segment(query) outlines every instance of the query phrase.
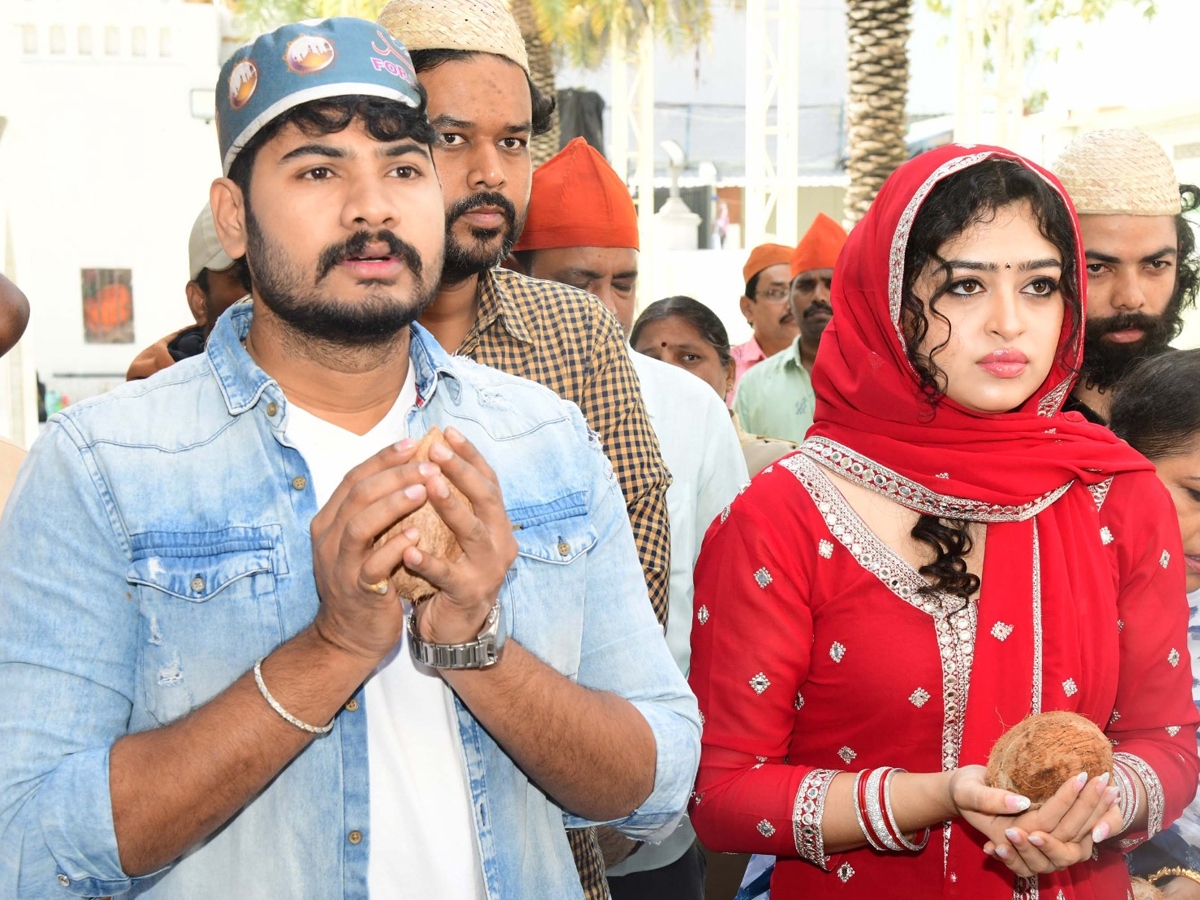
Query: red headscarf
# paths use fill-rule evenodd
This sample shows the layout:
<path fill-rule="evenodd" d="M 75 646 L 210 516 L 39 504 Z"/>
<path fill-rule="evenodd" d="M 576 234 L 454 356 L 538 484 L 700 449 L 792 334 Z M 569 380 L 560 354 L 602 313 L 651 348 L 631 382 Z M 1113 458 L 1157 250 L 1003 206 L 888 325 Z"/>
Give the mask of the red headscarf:
<path fill-rule="evenodd" d="M 836 267 L 832 293 L 833 319 L 824 332 L 812 378 L 817 397 L 814 423 L 808 437 L 835 442 L 906 478 L 908 491 L 888 491 L 898 502 L 925 513 L 945 515 L 948 508 L 966 518 L 985 522 L 1031 516 L 1052 494 L 1076 479 L 1093 485 L 1120 471 L 1148 468 L 1148 462 L 1105 428 L 1087 423 L 1080 415 L 1060 412 L 1082 358 L 1082 321 L 1077 339 L 1069 343 L 1071 318 L 1065 315 L 1058 355 L 1047 379 L 1017 411 L 989 414 L 970 411 L 943 396 L 934 411 L 920 387 L 919 377 L 907 356 L 899 314 L 906 246 L 916 214 L 933 187 L 946 177 L 990 158 L 1012 159 L 1041 176 L 1057 191 L 1070 211 L 1075 231 L 1077 280 L 1081 293 L 1086 287 L 1086 267 L 1076 216 L 1064 189 L 1051 173 L 1009 151 L 994 147 L 949 145 L 923 154 L 898 169 L 886 182 L 867 214 L 851 233 Z"/>

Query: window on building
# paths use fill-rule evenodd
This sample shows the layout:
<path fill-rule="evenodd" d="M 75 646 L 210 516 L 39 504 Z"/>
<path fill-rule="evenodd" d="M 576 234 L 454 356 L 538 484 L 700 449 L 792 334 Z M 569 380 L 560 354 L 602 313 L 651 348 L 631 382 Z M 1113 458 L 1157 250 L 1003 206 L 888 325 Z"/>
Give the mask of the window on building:
<path fill-rule="evenodd" d="M 22 38 L 22 49 L 25 54 L 37 54 L 38 50 L 38 35 L 36 26 L 32 24 L 25 24 L 21 26 Z"/>
<path fill-rule="evenodd" d="M 147 50 L 147 35 L 145 26 L 136 26 L 132 28 L 131 39 L 131 51 L 134 56 L 141 57 L 146 56 Z"/>
<path fill-rule="evenodd" d="M 91 55 L 93 52 L 93 35 L 91 25 L 84 24 L 79 26 L 77 32 L 77 52 L 81 55 Z"/>
<path fill-rule="evenodd" d="M 64 26 L 60 24 L 55 24 L 50 26 L 49 35 L 49 53 L 59 55 L 65 54 L 66 50 L 66 39 Z"/>
<path fill-rule="evenodd" d="M 170 27 L 161 27 L 159 33 L 158 52 L 160 57 L 171 57 L 173 54 L 173 33 Z"/>
<path fill-rule="evenodd" d="M 111 56 L 119 55 L 120 51 L 120 35 L 118 27 L 114 25 L 109 25 L 105 27 L 105 54 Z"/>

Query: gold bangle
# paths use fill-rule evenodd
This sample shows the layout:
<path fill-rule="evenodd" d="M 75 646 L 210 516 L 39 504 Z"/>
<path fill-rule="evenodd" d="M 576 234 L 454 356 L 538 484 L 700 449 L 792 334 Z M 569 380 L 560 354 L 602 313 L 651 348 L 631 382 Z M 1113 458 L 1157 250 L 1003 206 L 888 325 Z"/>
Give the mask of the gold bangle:
<path fill-rule="evenodd" d="M 1181 867 L 1164 867 L 1146 878 L 1153 884 L 1164 878 L 1171 877 L 1183 877 L 1199 884 L 1200 884 L 1200 873 L 1194 870 Z"/>

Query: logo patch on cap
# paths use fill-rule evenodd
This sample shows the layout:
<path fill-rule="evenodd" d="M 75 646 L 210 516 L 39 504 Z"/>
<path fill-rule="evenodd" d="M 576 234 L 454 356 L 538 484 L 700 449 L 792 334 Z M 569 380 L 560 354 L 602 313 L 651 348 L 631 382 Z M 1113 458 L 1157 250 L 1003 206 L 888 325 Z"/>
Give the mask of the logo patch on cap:
<path fill-rule="evenodd" d="M 284 58 L 289 69 L 298 74 L 309 74 L 320 71 L 332 63 L 335 57 L 335 50 L 332 42 L 323 37 L 311 35 L 302 35 L 289 43 Z"/>
<path fill-rule="evenodd" d="M 229 96 L 230 106 L 235 110 L 243 108 L 253 95 L 258 83 L 258 70 L 253 61 L 248 58 L 238 63 L 233 69 L 229 78 Z"/>

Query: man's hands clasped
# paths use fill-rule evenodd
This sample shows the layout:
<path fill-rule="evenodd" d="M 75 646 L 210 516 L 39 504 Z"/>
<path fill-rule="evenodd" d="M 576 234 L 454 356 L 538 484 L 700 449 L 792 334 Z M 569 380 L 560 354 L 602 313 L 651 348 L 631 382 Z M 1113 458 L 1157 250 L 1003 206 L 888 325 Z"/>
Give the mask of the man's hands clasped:
<path fill-rule="evenodd" d="M 359 657 L 372 667 L 398 643 L 404 624 L 404 606 L 393 588 L 382 594 L 374 588 L 402 564 L 440 589 L 418 610 L 418 627 L 423 640 L 441 643 L 465 643 L 475 639 L 497 597 L 505 576 L 516 557 L 517 546 L 495 473 L 472 444 L 455 428 L 444 432 L 449 447 L 434 443 L 429 462 L 412 462 L 418 441 L 409 439 L 386 448 L 350 471 L 311 524 L 314 573 L 321 603 L 314 625 L 318 634 L 335 647 Z M 376 547 L 376 539 L 396 522 L 420 508 L 427 500 L 454 534 L 464 554 L 452 563 L 423 551 L 419 532 L 411 528 Z M 467 503 L 451 494 L 449 482 L 461 491 Z"/>

